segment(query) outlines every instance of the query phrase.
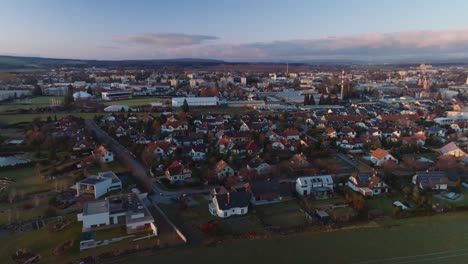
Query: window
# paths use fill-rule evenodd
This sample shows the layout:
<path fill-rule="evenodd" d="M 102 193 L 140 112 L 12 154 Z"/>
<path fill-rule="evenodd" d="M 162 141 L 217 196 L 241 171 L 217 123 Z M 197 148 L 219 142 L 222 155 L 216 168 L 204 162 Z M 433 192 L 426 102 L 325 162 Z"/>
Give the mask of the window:
<path fill-rule="evenodd" d="M 241 214 L 244 214 L 244 209 L 241 209 Z"/>
<path fill-rule="evenodd" d="M 227 217 L 227 212 L 224 212 L 224 217 Z"/>

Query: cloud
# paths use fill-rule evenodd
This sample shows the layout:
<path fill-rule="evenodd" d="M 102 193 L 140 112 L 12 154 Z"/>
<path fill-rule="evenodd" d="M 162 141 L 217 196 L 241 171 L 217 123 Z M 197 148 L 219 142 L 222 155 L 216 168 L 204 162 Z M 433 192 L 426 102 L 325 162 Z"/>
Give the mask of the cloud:
<path fill-rule="evenodd" d="M 97 46 L 97 48 L 102 49 L 120 49 L 120 47 L 114 46 Z"/>
<path fill-rule="evenodd" d="M 215 43 L 205 43 L 210 40 L 215 40 L 219 38 L 212 36 L 179 34 L 173 33 L 156 34 L 148 33 L 119 38 L 121 43 L 131 43 L 140 45 L 131 45 L 121 49 L 126 54 L 143 58 L 150 56 L 154 58 L 169 58 L 192 57 L 222 59 L 234 61 L 311 60 L 317 59 L 322 60 L 330 59 L 341 60 L 367 60 L 371 61 L 409 59 L 448 59 L 468 57 L 468 28 L 440 31 L 409 31 L 389 33 L 376 33 L 336 36 L 314 39 L 281 40 L 268 42 L 259 42 L 239 44 L 223 43 L 219 40 Z"/>
<path fill-rule="evenodd" d="M 206 41 L 219 39 L 215 36 L 199 35 L 193 35 L 174 33 L 144 33 L 142 34 L 132 35 L 120 37 L 118 41 L 124 43 L 137 44 L 152 45 L 165 47 L 184 46 L 188 46 L 200 44 Z"/>

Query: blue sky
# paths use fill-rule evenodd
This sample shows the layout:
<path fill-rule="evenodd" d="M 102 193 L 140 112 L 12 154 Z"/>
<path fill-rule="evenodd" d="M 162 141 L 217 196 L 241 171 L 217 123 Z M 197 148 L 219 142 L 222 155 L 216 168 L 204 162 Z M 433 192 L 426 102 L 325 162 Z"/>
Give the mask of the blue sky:
<path fill-rule="evenodd" d="M 374 60 L 395 58 L 428 57 L 468 57 L 468 22 L 468 1 L 454 0 L 444 2 L 436 0 L 391 1 L 367 0 L 342 1 L 282 0 L 219 1 L 211 0 L 134 1 L 84 0 L 69 1 L 65 0 L 0 0 L 0 54 L 29 55 L 48 57 L 96 59 L 147 59 L 193 57 L 215 58 L 234 61 L 324 59 L 353 59 Z"/>

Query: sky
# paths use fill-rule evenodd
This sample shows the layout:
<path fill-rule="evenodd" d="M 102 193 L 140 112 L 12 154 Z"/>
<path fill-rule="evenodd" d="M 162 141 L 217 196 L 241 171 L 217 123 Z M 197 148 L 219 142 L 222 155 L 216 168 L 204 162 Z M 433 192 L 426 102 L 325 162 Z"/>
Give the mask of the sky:
<path fill-rule="evenodd" d="M 74 1 L 60 0 L 0 0 L 0 55 L 34 56 L 60 58 L 118 60 L 135 59 L 202 58 L 235 61 L 291 61 L 314 60 L 350 60 L 373 61 L 416 59 L 443 59 L 468 58 L 468 1 L 464 0 L 352 0 L 239 0 L 235 1 L 207 0 L 78 0 Z"/>

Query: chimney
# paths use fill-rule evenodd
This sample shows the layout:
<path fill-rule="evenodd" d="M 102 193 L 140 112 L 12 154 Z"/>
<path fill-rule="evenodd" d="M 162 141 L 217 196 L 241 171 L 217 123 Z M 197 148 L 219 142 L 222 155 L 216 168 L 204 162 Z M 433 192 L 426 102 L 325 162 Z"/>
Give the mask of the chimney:
<path fill-rule="evenodd" d="M 231 193 L 227 192 L 227 204 L 230 204 L 230 194 Z"/>

